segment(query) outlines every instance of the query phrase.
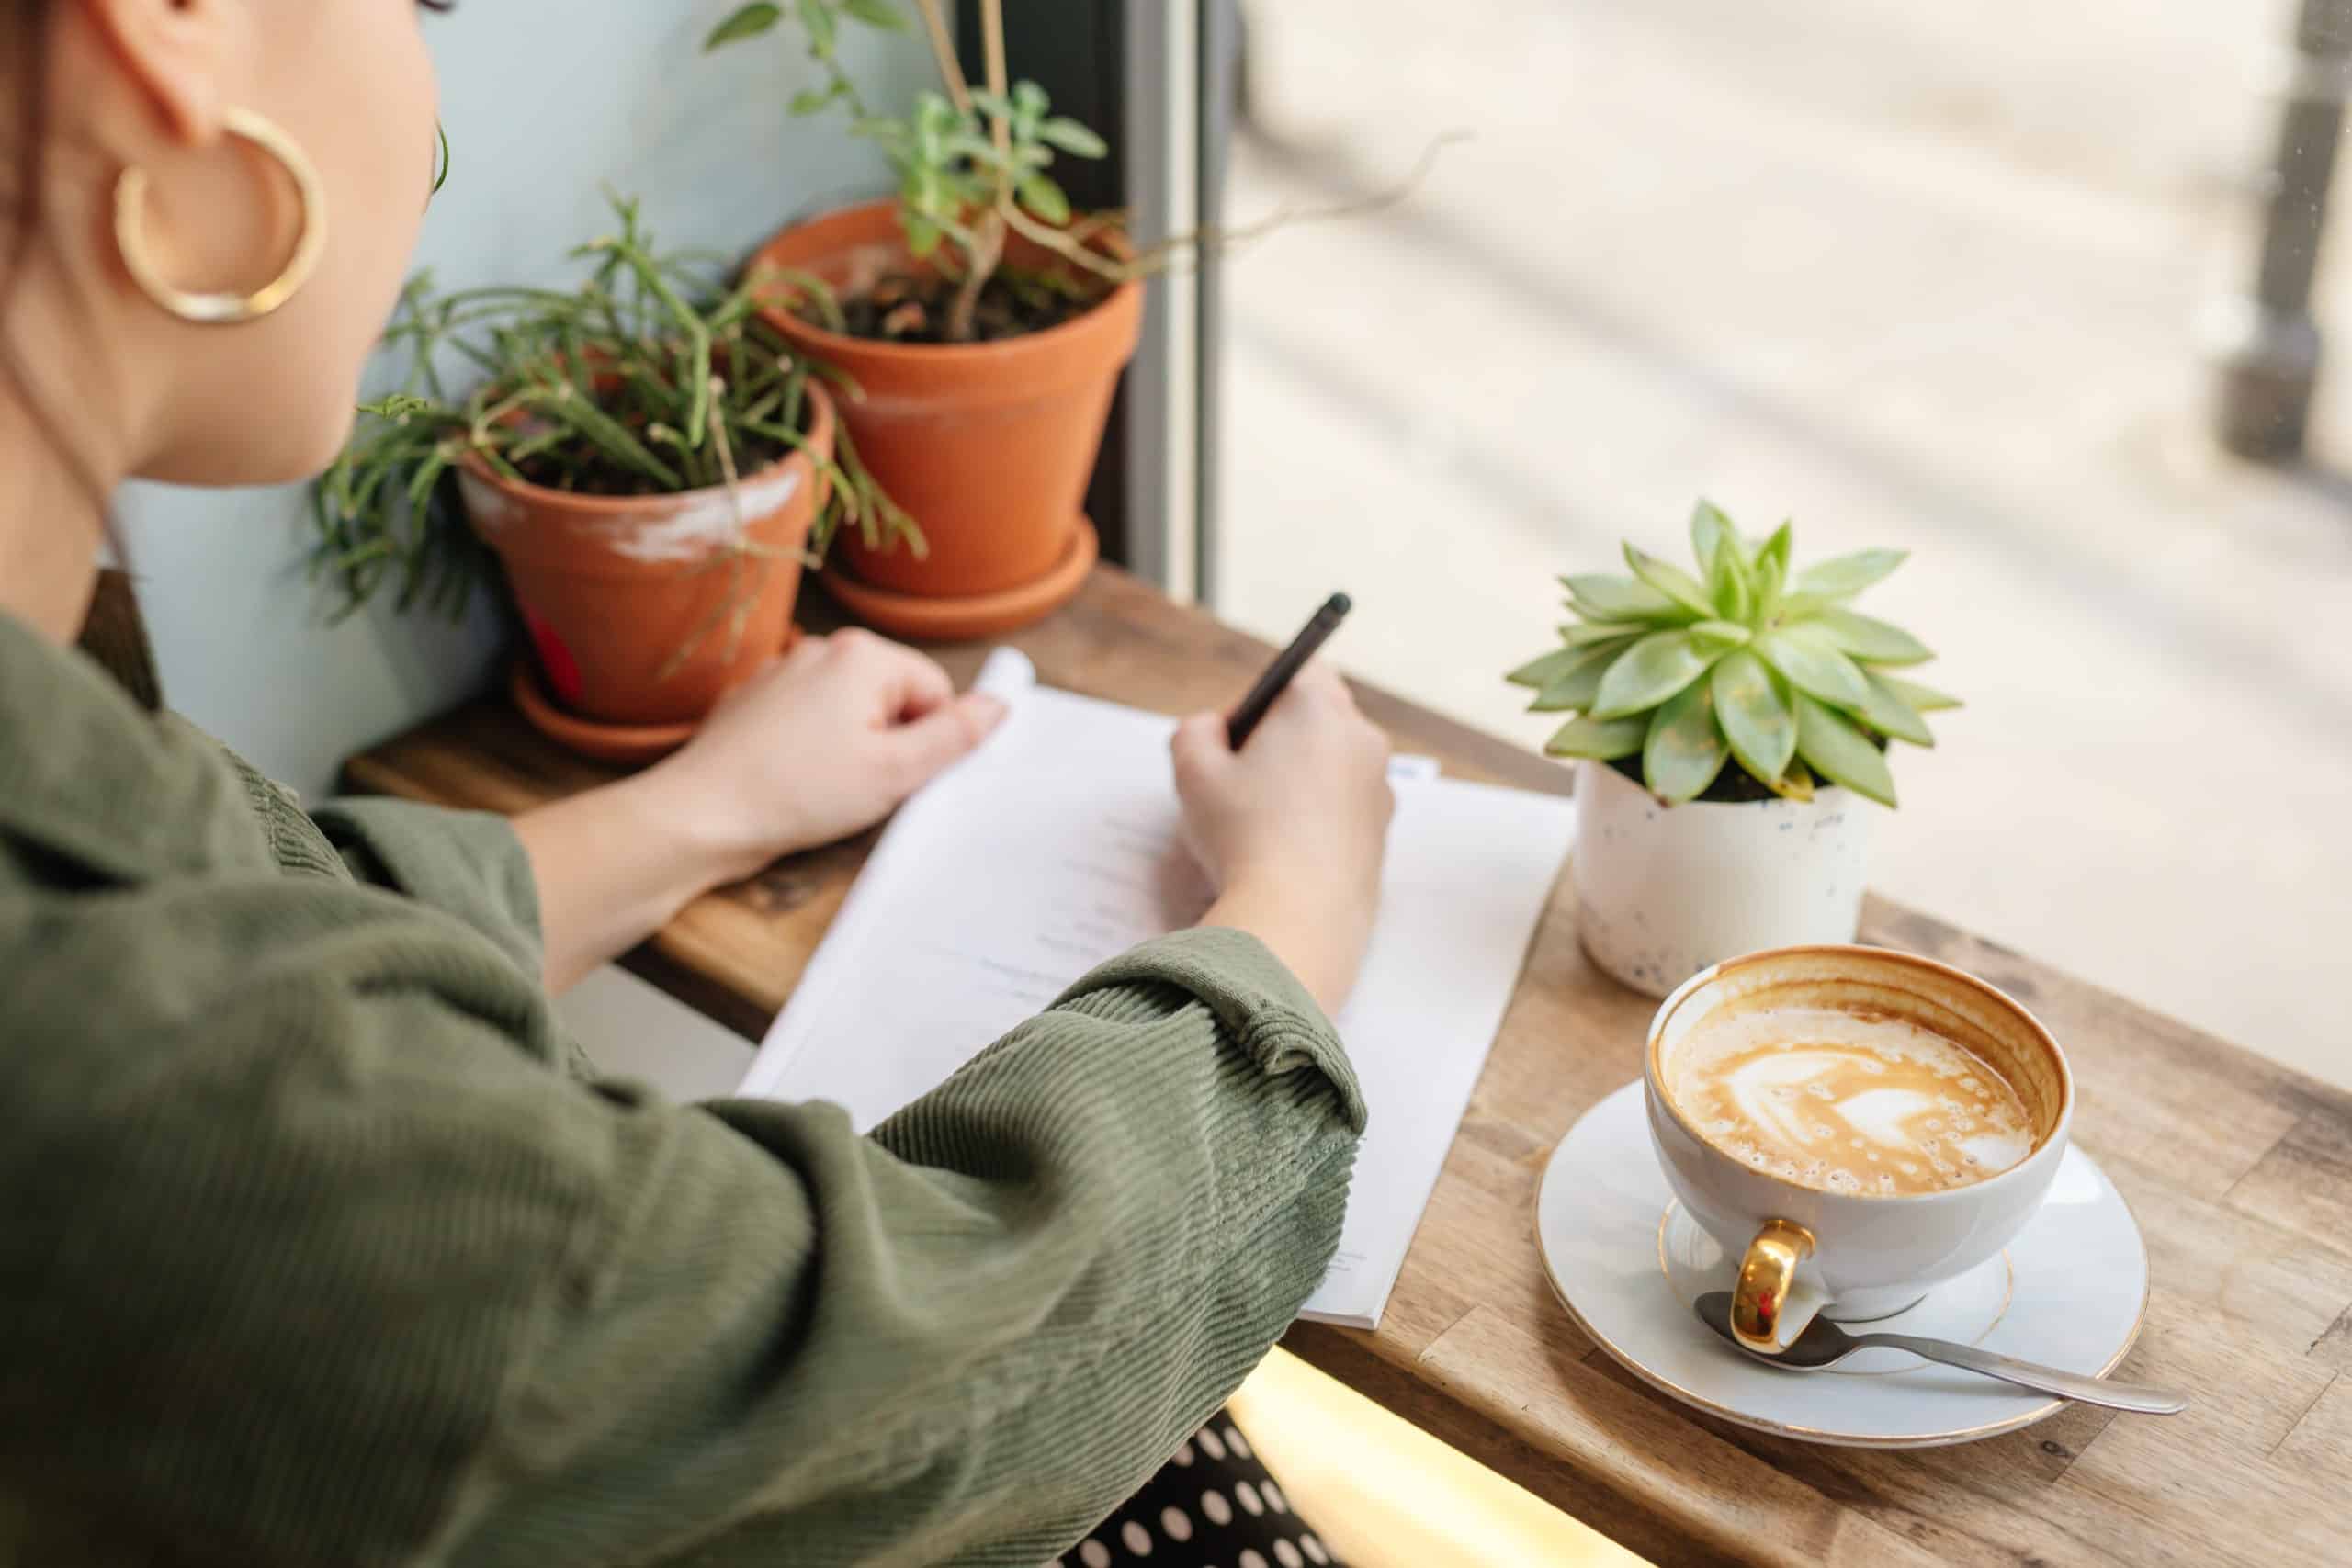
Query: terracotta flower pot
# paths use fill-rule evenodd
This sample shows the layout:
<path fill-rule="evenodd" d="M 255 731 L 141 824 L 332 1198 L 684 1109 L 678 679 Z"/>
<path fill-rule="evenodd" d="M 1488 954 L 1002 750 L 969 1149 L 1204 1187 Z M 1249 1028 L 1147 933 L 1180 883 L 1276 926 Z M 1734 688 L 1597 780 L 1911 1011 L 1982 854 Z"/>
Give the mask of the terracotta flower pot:
<path fill-rule="evenodd" d="M 763 470 L 744 476 L 734 496 L 722 487 L 645 497 L 582 495 L 508 479 L 470 459 L 460 470 L 460 488 L 474 531 L 498 554 L 534 644 L 548 694 L 569 713 L 614 726 L 689 725 L 704 716 L 722 694 L 786 647 L 801 575 L 801 553 L 823 496 L 823 479 L 808 452 L 797 450 Z M 812 449 L 831 457 L 835 411 L 821 389 L 809 386 L 808 434 Z"/>
<path fill-rule="evenodd" d="M 1080 510 L 1120 373 L 1137 347 L 1143 288 L 1130 282 L 1078 317 L 1044 332 L 1001 341 L 966 344 L 890 344 L 829 332 L 778 308 L 767 317 L 801 352 L 850 376 L 864 396 L 843 400 L 841 415 L 874 478 L 922 526 L 928 552 L 870 549 L 849 529 L 836 544 L 836 564 L 885 593 L 933 600 L 993 601 L 999 627 L 1007 596 L 1065 576 L 1079 549 Z M 759 251 L 752 265 L 804 271 L 840 289 L 880 271 L 914 271 L 888 200 L 844 209 L 786 231 Z M 1006 259 L 1016 266 L 1042 267 L 1051 254 L 1014 236 Z M 933 626 L 890 627 L 917 635 L 941 628 Z M 863 615 L 878 597 L 866 593 L 855 604 Z M 1059 602 L 1052 599 L 1026 618 L 1036 619 Z"/>

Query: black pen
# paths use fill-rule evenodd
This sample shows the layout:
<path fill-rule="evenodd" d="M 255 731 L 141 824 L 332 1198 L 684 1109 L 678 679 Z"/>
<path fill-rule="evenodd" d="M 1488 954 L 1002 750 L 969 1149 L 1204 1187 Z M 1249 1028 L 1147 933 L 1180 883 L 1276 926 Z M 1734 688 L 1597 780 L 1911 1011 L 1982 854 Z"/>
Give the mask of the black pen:
<path fill-rule="evenodd" d="M 1351 602 L 1346 593 L 1334 593 L 1314 615 L 1291 644 L 1274 658 L 1271 665 L 1234 711 L 1228 721 L 1228 742 L 1238 751 L 1302 667 L 1319 650 L 1351 608 Z"/>

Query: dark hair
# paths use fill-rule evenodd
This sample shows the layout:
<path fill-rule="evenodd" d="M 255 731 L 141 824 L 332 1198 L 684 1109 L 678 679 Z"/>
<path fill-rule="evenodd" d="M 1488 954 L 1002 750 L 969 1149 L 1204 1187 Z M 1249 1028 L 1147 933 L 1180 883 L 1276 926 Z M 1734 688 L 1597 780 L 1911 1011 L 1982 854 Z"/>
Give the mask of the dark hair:
<path fill-rule="evenodd" d="M 0 104 L 14 107 L 13 123 L 8 129 L 7 164 L 0 168 L 0 298 L 13 283 L 38 231 L 41 193 L 40 153 L 47 118 L 46 41 L 50 27 L 50 0 L 0 0 L 0 39 L 8 45 L 0 54 Z"/>
<path fill-rule="evenodd" d="M 40 236 L 44 181 L 41 156 L 47 131 L 47 42 L 53 20 L 51 0 L 0 0 L 0 106 L 14 107 L 0 165 L 0 303 L 5 303 Z M 153 709 L 162 706 L 161 686 L 130 575 L 123 570 L 102 571 L 79 641 L 141 705 Z M 0 333 L 0 376 L 12 385 L 27 415 L 95 503 L 119 562 L 129 558 L 106 507 L 105 487 L 24 374 L 13 344 Z"/>
<path fill-rule="evenodd" d="M 6 167 L 0 170 L 0 300 L 6 299 L 41 233 L 43 179 L 40 156 L 47 131 L 47 40 L 52 22 L 51 0 L 0 0 L 0 38 L 11 41 L 6 57 L 14 73 L 0 80 L 0 101 L 16 106 Z M 0 374 L 13 383 L 27 412 L 77 479 L 103 502 L 103 487 L 52 414 L 34 394 L 11 344 L 0 334 Z"/>

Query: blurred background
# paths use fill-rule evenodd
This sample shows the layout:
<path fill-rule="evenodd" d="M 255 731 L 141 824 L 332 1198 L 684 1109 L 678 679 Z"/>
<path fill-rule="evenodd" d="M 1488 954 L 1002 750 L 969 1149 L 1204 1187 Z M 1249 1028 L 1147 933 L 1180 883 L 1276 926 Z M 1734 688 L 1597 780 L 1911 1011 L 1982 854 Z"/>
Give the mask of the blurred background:
<path fill-rule="evenodd" d="M 1014 66 L 1111 139 L 1114 157 L 1069 180 L 1080 205 L 1128 207 L 1143 237 L 1347 202 L 1391 188 L 1438 135 L 1466 131 L 1402 201 L 1335 221 L 1300 223 L 1158 284 L 1091 506 L 1114 559 L 1272 639 L 1338 587 L 1360 604 L 1333 653 L 1357 674 L 1532 747 L 1551 728 L 1500 676 L 1553 638 L 1559 572 L 1616 570 L 1620 539 L 1680 558 L 1692 501 L 1708 495 L 1752 530 L 1794 518 L 1800 560 L 1878 544 L 1915 552 L 1864 606 L 1913 629 L 1943 655 L 1923 676 L 1969 702 L 1939 722 L 1939 750 L 1899 754 L 1900 811 L 1876 814 L 1872 877 L 1883 891 L 2321 1077 L 2352 1086 L 2339 984 L 2352 972 L 2352 342 L 2321 363 L 2307 442 L 2273 462 L 2247 461 L 2219 445 L 2212 329 L 2253 286 L 2283 98 L 2340 99 L 2352 0 L 1990 0 L 1958 9 L 1834 0 L 1006 0 Z M 576 0 L 580 26 L 549 29 L 544 7 L 473 6 L 430 27 L 456 163 L 419 258 L 447 286 L 569 277 L 564 253 L 606 222 L 601 183 L 639 194 L 665 238 L 741 254 L 786 220 L 890 187 L 872 147 L 786 111 L 809 68 L 792 48 L 704 55 L 700 42 L 733 1 Z M 379 608 L 336 625 L 306 579 L 307 497 L 131 487 L 119 509 L 174 704 L 278 777 L 322 794 L 344 756 L 448 707 L 492 680 L 503 630 L 485 603 L 463 627 Z M 842 47 L 876 99 L 900 101 L 933 75 L 920 39 L 855 31 Z M 2352 266 L 2321 246 L 2310 316 L 2352 332 Z M 2331 109 L 2289 138 L 2304 186 L 2341 138 Z M 2286 209 L 2306 230 L 2274 282 L 2286 295 L 2314 258 L 2309 195 Z"/>
<path fill-rule="evenodd" d="M 1890 7 L 1852 0 L 1656 0 L 1636 7 L 1549 0 L 1286 0 L 1247 6 L 1226 217 L 1324 205 L 1391 184 L 1436 132 L 1469 130 L 1408 200 L 1372 215 L 1283 230 L 1222 267 L 1210 599 L 1220 614 L 1277 639 L 1331 586 L 1360 604 L 1338 655 L 1361 675 L 1532 746 L 1553 727 L 1498 677 L 1553 638 L 1559 571 L 1615 570 L 1621 537 L 1681 559 L 1690 503 L 1703 494 L 1756 531 L 1793 517 L 1799 560 L 1879 544 L 1914 552 L 1865 606 L 1914 630 L 1942 655 L 1922 675 L 1970 705 L 1939 719 L 1939 749 L 1898 754 L 1902 809 L 1875 822 L 1872 880 L 1881 890 L 2338 1083 L 2352 1083 L 2341 992 L 2352 935 L 2352 479 L 2346 418 L 2324 374 L 2303 461 L 2265 466 L 2224 455 L 2214 438 L 2216 374 L 2199 325 L 2249 285 L 2279 105 L 2262 90 L 2291 59 L 2295 7 L 2206 0 L 1990 1 L 1969 7 Z M 2346 269 L 2323 262 L 2315 313 L 2346 323 Z"/>

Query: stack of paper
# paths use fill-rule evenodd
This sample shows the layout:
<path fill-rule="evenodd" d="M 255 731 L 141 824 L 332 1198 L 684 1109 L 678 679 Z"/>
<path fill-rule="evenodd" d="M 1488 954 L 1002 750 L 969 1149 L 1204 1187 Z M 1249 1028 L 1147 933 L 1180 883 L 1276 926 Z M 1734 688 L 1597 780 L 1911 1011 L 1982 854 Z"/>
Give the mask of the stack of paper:
<path fill-rule="evenodd" d="M 741 1088 L 745 1096 L 838 1101 L 863 1131 L 942 1083 L 980 1049 L 1045 1007 L 1094 965 L 1138 943 L 1194 923 L 1212 894 L 1184 846 L 1167 753 L 1171 719 L 1040 686 L 1025 657 L 1003 649 L 989 658 L 978 683 L 1008 701 L 1010 715 L 989 742 L 909 802 L 887 830 Z M 1305 1315 L 1363 1327 L 1375 1325 L 1492 1043 L 1571 837 L 1573 814 L 1566 799 L 1441 779 L 1426 761 L 1402 761 L 1392 773 L 1398 797 L 1378 919 L 1361 984 L 1337 1023 L 1361 1079 L 1371 1122 L 1358 1158 L 1340 1252 Z"/>

